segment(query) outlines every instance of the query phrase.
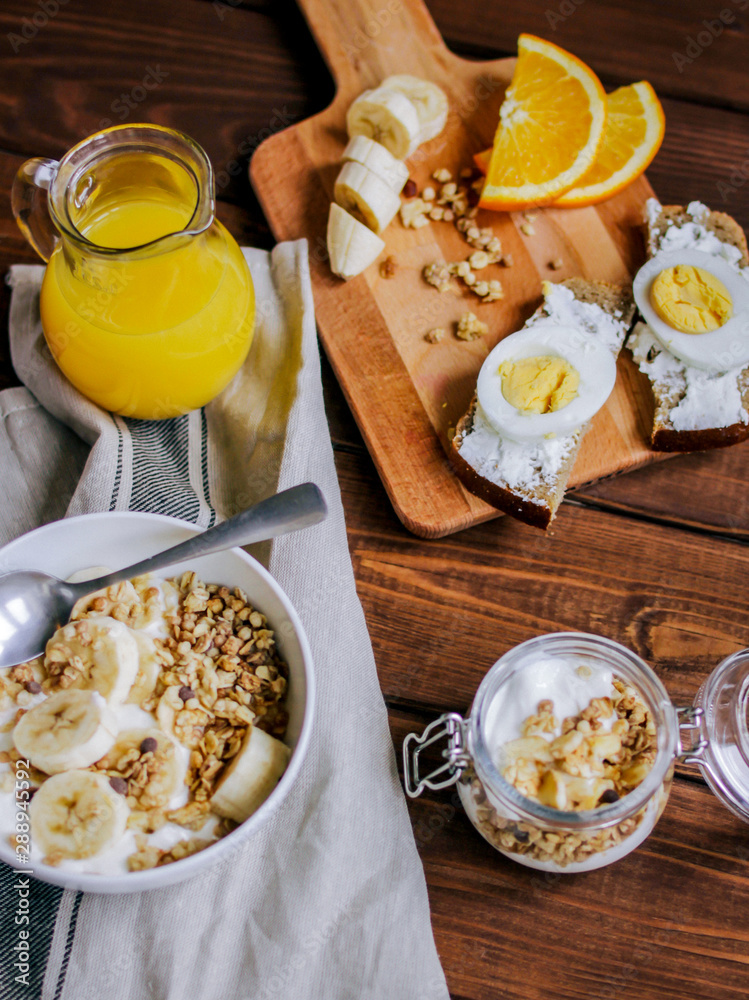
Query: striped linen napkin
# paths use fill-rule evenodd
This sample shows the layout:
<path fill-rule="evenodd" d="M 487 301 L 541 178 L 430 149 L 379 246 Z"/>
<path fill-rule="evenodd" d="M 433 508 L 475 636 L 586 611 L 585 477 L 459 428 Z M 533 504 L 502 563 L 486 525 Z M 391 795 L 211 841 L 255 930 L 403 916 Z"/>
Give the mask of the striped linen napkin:
<path fill-rule="evenodd" d="M 248 363 L 224 393 L 204 409 L 165 422 L 138 421 L 110 415 L 81 397 L 56 369 L 41 335 L 38 296 L 43 267 L 12 267 L 11 340 L 14 367 L 26 387 L 0 392 L 0 543 L 63 515 L 112 510 L 148 511 L 175 516 L 207 527 L 275 491 L 310 479 L 319 484 L 331 511 L 324 524 L 253 548 L 291 598 L 304 624 L 317 668 L 318 698 L 316 726 L 301 774 L 281 807 L 239 853 L 174 887 L 120 896 L 84 894 L 29 880 L 30 972 L 20 980 L 14 967 L 19 873 L 0 865 L 1 934 L 0 999 L 86 1000 L 90 998 L 188 1000 L 387 998 L 391 1000 L 446 1000 L 447 989 L 432 937 L 425 882 L 397 775 L 387 721 L 363 614 L 357 598 L 323 400 L 305 241 L 278 245 L 271 254 L 245 249 L 258 297 L 258 327 Z"/>

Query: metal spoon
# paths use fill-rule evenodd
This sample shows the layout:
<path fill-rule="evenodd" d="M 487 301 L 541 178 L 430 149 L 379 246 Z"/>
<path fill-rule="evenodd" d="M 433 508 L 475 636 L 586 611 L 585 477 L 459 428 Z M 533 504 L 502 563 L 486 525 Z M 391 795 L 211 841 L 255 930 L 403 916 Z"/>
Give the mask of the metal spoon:
<path fill-rule="evenodd" d="M 144 560 L 97 579 L 76 583 L 67 583 L 44 573 L 35 571 L 16 571 L 0 576 L 0 667 L 9 667 L 36 657 L 44 651 L 47 641 L 61 624 L 66 623 L 76 602 L 90 593 L 133 577 L 229 548 L 265 540 L 318 523 L 326 517 L 328 507 L 317 485 L 306 483 L 288 489 L 256 504 L 232 518 L 175 546 Z"/>

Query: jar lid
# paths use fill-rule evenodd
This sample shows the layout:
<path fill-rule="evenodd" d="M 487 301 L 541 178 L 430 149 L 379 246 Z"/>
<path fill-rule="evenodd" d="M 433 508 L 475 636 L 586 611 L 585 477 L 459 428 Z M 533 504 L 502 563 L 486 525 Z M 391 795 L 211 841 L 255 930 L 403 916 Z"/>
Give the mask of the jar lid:
<path fill-rule="evenodd" d="M 713 792 L 740 818 L 749 823 L 749 649 L 744 649 L 724 659 L 703 684 L 695 698 L 694 707 L 702 713 L 700 729 L 704 745 L 689 759 L 697 763 Z"/>

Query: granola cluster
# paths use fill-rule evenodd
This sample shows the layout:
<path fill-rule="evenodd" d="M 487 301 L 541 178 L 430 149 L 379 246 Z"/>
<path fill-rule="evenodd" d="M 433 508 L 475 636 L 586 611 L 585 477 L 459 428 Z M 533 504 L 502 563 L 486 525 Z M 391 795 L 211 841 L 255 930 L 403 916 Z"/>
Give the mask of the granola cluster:
<path fill-rule="evenodd" d="M 284 706 L 289 669 L 278 653 L 274 632 L 241 589 L 203 583 L 193 571 L 158 588 L 146 577 L 114 585 L 76 604 L 71 621 L 42 658 L 15 667 L 0 678 L 0 707 L 18 706 L 18 712 L 2 730 L 10 731 L 38 694 L 80 684 L 85 665 L 78 654 L 89 643 L 90 619 L 108 615 L 138 632 L 160 619 L 167 624 L 167 637 L 149 638 L 141 631 L 146 646 L 140 648 L 141 666 L 130 699 L 154 716 L 154 729 L 121 732 L 111 749 L 90 768 L 106 774 L 113 789 L 125 797 L 130 809 L 128 827 L 136 832 L 136 852 L 128 858 L 129 870 L 140 870 L 166 864 L 201 850 L 236 827 L 235 821 L 213 815 L 210 800 L 228 764 L 237 755 L 251 727 L 259 728 L 280 739 L 285 733 L 289 717 Z M 150 845 L 148 836 L 170 822 L 202 834 L 165 849 Z M 184 766 L 178 762 L 175 745 L 164 733 L 189 749 L 187 802 L 178 809 L 168 809 L 169 801 L 181 782 Z M 48 776 L 31 769 L 32 795 Z M 15 748 L 0 753 L 0 760 L 11 763 L 19 757 Z M 203 827 L 212 816 L 216 822 L 207 840 Z M 50 855 L 45 861 L 53 865 L 56 859 Z"/>
<path fill-rule="evenodd" d="M 423 269 L 424 280 L 442 292 L 456 288 L 450 279 L 456 277 L 474 294 L 484 302 L 493 302 L 505 296 L 499 279 L 483 280 L 475 274 L 492 264 L 500 264 L 509 268 L 513 263 L 511 255 L 503 253 L 501 241 L 490 227 L 476 226 L 477 206 L 483 181 L 479 172 L 473 168 L 465 168 L 455 181 L 447 168 L 439 168 L 431 177 L 440 184 L 439 189 L 427 185 L 418 198 L 416 186 L 404 192 L 406 199 L 401 206 L 401 221 L 405 227 L 418 228 L 432 221 L 452 222 L 474 252 L 464 260 L 447 262 L 437 260 Z"/>
<path fill-rule="evenodd" d="M 95 616 L 108 616 L 120 621 L 134 629 L 144 629 L 159 619 L 162 613 L 160 590 L 151 584 L 149 577 L 145 576 L 118 583 L 81 599 L 76 604 L 71 615 L 71 622 Z"/>
<path fill-rule="evenodd" d="M 554 715 L 553 703 L 547 699 L 538 704 L 536 713 L 524 720 L 521 737 L 503 745 L 501 765 L 503 777 L 527 798 L 553 808 L 572 811 L 592 810 L 617 801 L 638 786 L 648 774 L 655 760 L 657 748 L 655 725 L 650 712 L 635 688 L 615 677 L 610 697 L 595 698 L 577 715 L 559 721 Z M 498 848 L 562 866 L 580 861 L 616 845 L 634 832 L 642 821 L 647 807 L 614 826 L 590 830 L 568 831 L 550 830 L 500 816 L 487 797 L 483 785 L 473 772 L 467 773 L 478 826 L 485 837 Z"/>
<path fill-rule="evenodd" d="M 142 738 L 142 731 L 137 730 L 131 735 L 120 736 L 112 748 L 92 767 L 107 774 L 114 789 L 125 796 L 131 811 L 129 825 L 143 827 L 139 814 L 164 809 L 171 797 L 177 765 L 175 747 L 171 740 L 163 739 L 157 731 Z"/>

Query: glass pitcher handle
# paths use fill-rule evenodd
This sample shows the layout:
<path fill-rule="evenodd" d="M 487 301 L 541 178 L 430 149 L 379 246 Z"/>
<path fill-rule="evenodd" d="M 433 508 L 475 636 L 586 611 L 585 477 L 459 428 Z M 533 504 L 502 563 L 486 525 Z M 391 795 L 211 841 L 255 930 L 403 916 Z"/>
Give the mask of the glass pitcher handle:
<path fill-rule="evenodd" d="M 45 262 L 49 260 L 58 242 L 58 235 L 50 216 L 47 201 L 47 192 L 56 175 L 59 165 L 58 161 L 42 158 L 35 158 L 27 161 L 20 167 L 14 179 L 12 189 L 12 209 L 16 220 L 22 232 L 27 240 Z"/>

